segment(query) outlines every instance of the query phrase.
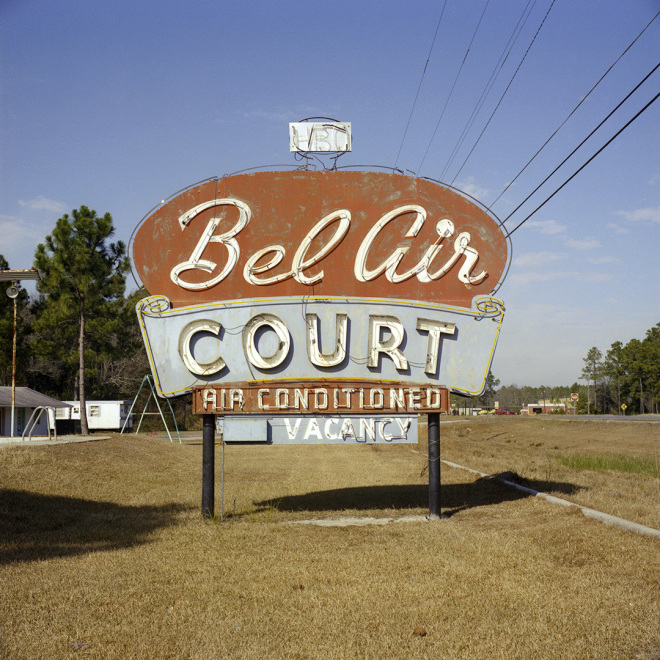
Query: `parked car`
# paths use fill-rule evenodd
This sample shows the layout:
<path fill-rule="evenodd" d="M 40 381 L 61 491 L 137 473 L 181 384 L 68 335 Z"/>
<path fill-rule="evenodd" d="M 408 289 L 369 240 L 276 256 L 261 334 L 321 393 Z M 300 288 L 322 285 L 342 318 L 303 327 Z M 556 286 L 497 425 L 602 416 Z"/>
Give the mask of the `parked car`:
<path fill-rule="evenodd" d="M 498 415 L 515 415 L 516 413 L 509 409 L 498 409 L 494 412 Z"/>

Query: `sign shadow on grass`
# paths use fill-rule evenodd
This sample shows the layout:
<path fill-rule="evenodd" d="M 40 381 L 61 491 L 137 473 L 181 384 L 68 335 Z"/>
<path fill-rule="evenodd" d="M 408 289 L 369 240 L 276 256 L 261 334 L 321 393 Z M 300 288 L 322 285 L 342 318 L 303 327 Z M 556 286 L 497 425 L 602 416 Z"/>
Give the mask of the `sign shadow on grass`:
<path fill-rule="evenodd" d="M 271 499 L 255 502 L 258 511 L 273 509 L 292 512 L 340 512 L 348 510 L 407 510 L 420 508 L 429 509 L 429 487 L 425 484 L 418 485 L 386 485 L 333 489 Z M 491 477 L 482 477 L 471 483 L 447 483 L 441 485 L 441 504 L 443 516 L 450 516 L 461 511 L 481 506 L 488 506 L 531 497 L 531 494 L 523 492 L 505 484 L 496 475 Z M 581 489 L 577 485 L 563 482 L 525 480 L 507 471 L 500 476 L 536 491 L 572 494 Z"/>
<path fill-rule="evenodd" d="M 0 509 L 0 566 L 17 562 L 25 562 L 133 547 L 149 542 L 149 536 L 157 529 L 177 524 L 180 515 L 192 507 L 174 503 L 157 506 L 132 506 L 0 488 L 0 501 L 4 504 Z"/>

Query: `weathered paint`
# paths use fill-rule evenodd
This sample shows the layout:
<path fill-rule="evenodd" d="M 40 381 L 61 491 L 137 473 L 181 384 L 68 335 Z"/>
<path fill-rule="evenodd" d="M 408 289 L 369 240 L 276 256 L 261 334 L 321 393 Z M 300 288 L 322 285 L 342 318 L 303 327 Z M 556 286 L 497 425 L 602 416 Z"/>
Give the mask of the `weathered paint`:
<path fill-rule="evenodd" d="M 322 414 L 343 415 L 358 413 L 364 415 L 435 412 L 447 413 L 449 409 L 449 394 L 447 388 L 430 385 L 419 386 L 388 382 L 372 382 L 356 380 L 291 381 L 281 380 L 263 382 L 233 383 L 228 386 L 211 385 L 195 388 L 193 396 L 193 412 L 197 414 L 242 415 L 264 414 L 271 415 L 295 415 Z"/>
<path fill-rule="evenodd" d="M 427 180 L 395 174 L 357 171 L 319 172 L 308 171 L 278 172 L 269 171 L 226 177 L 189 188 L 150 214 L 139 227 L 132 245 L 133 262 L 140 280 L 150 292 L 167 297 L 173 306 L 265 297 L 344 296 L 355 299 L 378 298 L 418 301 L 470 308 L 473 298 L 490 294 L 498 285 L 507 261 L 507 242 L 495 218 L 471 200 L 456 191 Z"/>
<path fill-rule="evenodd" d="M 289 124 L 289 132 L 290 152 L 296 152 L 340 153 L 351 151 L 352 138 L 350 122 L 326 122 L 298 122 Z"/>
<path fill-rule="evenodd" d="M 176 396 L 206 384 L 224 387 L 241 382 L 266 383 L 281 379 L 315 381 L 340 380 L 384 381 L 432 387 L 446 387 L 455 392 L 477 396 L 482 392 L 495 348 L 504 312 L 502 302 L 492 298 L 477 299 L 470 309 L 399 300 L 335 298 L 291 298 L 257 299 L 173 308 L 163 296 L 153 296 L 138 303 L 138 314 L 156 386 L 161 396 Z M 345 334 L 341 332 L 343 315 L 347 317 Z M 318 359 L 318 354 L 327 358 L 329 365 Z M 252 331 L 259 324 L 262 334 Z M 315 334 L 308 327 L 318 325 Z"/>
<path fill-rule="evenodd" d="M 262 415 L 241 417 L 229 416 L 224 417 L 222 425 L 223 441 L 228 442 L 280 444 L 372 444 L 418 443 L 418 416 L 396 415 L 358 416 L 344 415 L 318 415 L 302 417 L 290 417 L 266 418 Z"/>
<path fill-rule="evenodd" d="M 305 408 L 283 405 L 308 389 L 334 401 L 335 393 L 353 388 L 357 393 L 343 413 L 388 409 L 381 385 L 408 389 L 407 412 L 445 411 L 445 399 L 435 398 L 437 392 L 478 395 L 483 392 L 505 310 L 502 302 L 488 295 L 499 285 L 508 257 L 506 239 L 496 219 L 468 197 L 434 182 L 396 174 L 348 171 L 330 172 L 294 171 L 245 174 L 208 181 L 185 190 L 152 212 L 138 228 L 132 245 L 133 263 L 144 286 L 155 294 L 138 303 L 137 310 L 157 390 L 161 396 L 171 397 L 195 390 L 195 411 L 201 414 L 247 413 L 276 414 L 339 412 L 342 406 Z"/>

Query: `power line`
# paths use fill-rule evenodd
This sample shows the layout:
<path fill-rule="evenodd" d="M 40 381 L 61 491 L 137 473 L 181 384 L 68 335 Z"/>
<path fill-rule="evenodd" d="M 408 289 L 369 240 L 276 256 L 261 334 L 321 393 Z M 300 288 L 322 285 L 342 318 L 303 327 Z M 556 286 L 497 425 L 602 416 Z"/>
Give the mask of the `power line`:
<path fill-rule="evenodd" d="M 516 226 L 512 231 L 507 234 L 509 237 L 516 231 L 548 202 L 580 172 L 622 133 L 660 97 L 660 93 L 658 93 L 620 129 L 594 154 L 559 187 L 549 196 L 535 209 Z"/>
<path fill-rule="evenodd" d="M 464 167 L 480 140 L 498 109 L 528 54 L 554 5 L 555 0 L 552 1 L 541 23 L 513 75 L 496 106 L 479 136 L 457 172 L 451 182 L 452 185 Z"/>
<path fill-rule="evenodd" d="M 532 10 L 531 8 L 528 14 L 527 11 L 532 0 L 528 0 L 527 4 L 523 10 L 513 31 L 497 62 L 483 91 L 461 133 L 439 177 L 442 180 L 447 169 L 462 145 L 465 139 L 494 84 L 520 35 L 537 1 L 533 0 Z"/>
<path fill-rule="evenodd" d="M 601 121 L 568 155 L 523 201 L 503 220 L 502 224 L 506 223 L 545 183 L 586 143 L 594 134 L 632 95 L 660 66 L 660 62 L 619 102 L 615 108 L 606 115 Z"/>
<path fill-rule="evenodd" d="M 619 56 L 610 66 L 596 83 L 555 130 L 529 161 L 525 165 L 508 184 L 504 189 L 490 205 L 492 207 L 519 177 L 554 137 L 557 133 L 603 80 L 613 68 L 636 42 L 653 22 L 660 15 L 659 11 Z"/>
<path fill-rule="evenodd" d="M 411 110 L 401 143 L 396 158 L 394 167 L 396 170 L 400 155 L 408 130 L 413 114 L 421 88 L 434 45 L 444 13 L 446 5 L 446 0 L 445 0 L 442 9 L 431 45 L 416 94 L 413 103 Z"/>
<path fill-rule="evenodd" d="M 420 172 L 429 150 L 434 139 L 440 123 L 442 119 L 459 77 L 467 58 L 477 33 L 490 0 L 487 0 L 479 20 L 458 71 L 455 78 L 451 89 L 430 140 L 426 150 L 417 170 L 419 172 Z"/>

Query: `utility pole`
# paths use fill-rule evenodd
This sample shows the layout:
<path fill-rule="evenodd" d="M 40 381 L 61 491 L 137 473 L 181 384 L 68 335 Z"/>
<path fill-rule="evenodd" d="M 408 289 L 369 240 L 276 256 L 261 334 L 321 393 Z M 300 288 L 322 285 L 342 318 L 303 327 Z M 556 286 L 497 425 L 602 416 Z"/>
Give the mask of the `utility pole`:
<path fill-rule="evenodd" d="M 0 273 L 0 281 L 9 281 L 11 284 L 6 291 L 7 296 L 13 300 L 13 331 L 12 354 L 12 373 L 11 398 L 10 437 L 14 438 L 15 422 L 15 389 L 16 367 L 17 339 L 17 298 L 20 292 L 20 280 L 40 280 L 41 278 L 38 270 L 2 270 Z"/>

